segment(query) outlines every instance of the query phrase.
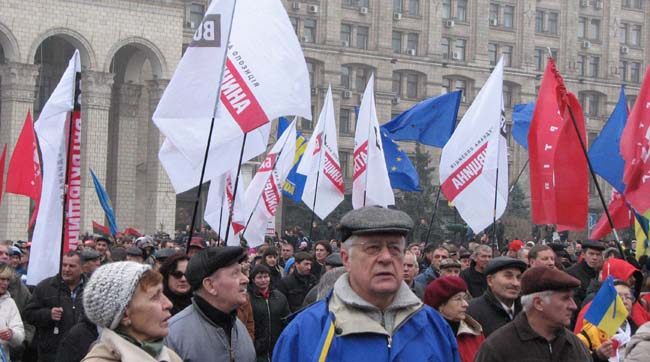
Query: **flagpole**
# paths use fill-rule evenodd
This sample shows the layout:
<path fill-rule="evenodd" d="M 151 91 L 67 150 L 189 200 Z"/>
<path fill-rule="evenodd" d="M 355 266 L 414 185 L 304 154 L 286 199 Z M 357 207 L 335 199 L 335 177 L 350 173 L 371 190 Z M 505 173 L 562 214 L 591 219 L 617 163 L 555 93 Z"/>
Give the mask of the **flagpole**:
<path fill-rule="evenodd" d="M 226 49 L 220 68 L 220 80 L 217 85 L 217 89 L 215 103 L 208 136 L 200 178 L 196 197 L 193 212 L 191 224 L 185 251 L 188 253 L 190 244 L 193 234 L 195 222 L 202 190 L 202 185 L 204 181 L 204 176 L 208 158 L 211 140 L 213 132 L 215 120 L 221 93 L 221 88 L 225 63 L 228 57 L 228 50 Z M 234 20 L 235 11 L 237 3 L 237 0 L 233 0 L 233 5 L 231 15 L 231 20 L 229 26 L 227 37 L 225 44 L 226 48 L 229 44 L 230 37 Z M 244 134 L 244 140 L 246 135 Z"/>
<path fill-rule="evenodd" d="M 435 217 L 438 209 L 439 200 L 441 191 L 441 187 L 439 184 L 438 189 L 436 196 L 434 207 L 431 218 L 425 241 L 425 245 L 427 245 L 429 240 L 430 235 L 434 220 Z"/>
<path fill-rule="evenodd" d="M 312 206 L 312 213 L 310 225 L 309 240 L 312 241 L 313 226 L 315 218 L 315 208 L 320 174 L 321 169 L 322 155 L 324 151 L 323 147 L 327 144 L 326 142 L 327 138 L 327 134 L 328 133 L 324 132 L 323 142 L 319 155 L 318 171 L 316 176 L 316 180 L 314 196 Z"/>
<path fill-rule="evenodd" d="M 518 182 L 519 179 L 525 170 L 529 163 L 529 159 L 528 158 L 518 174 L 516 178 L 513 182 L 509 189 L 509 193 L 513 191 L 514 187 Z"/>
<path fill-rule="evenodd" d="M 617 242 L 617 246 L 621 255 L 624 255 L 622 248 L 620 244 L 620 240 L 607 206 L 604 199 L 600 186 L 598 182 L 586 149 L 584 141 L 579 131 L 578 125 L 572 110 L 571 106 L 567 103 L 567 107 L 575 130 L 586 160 L 588 165 L 589 171 L 598 193 L 599 198 L 603 207 L 609 223 L 612 230 L 615 236 Z"/>
<path fill-rule="evenodd" d="M 229 213 L 228 220 L 226 226 L 226 233 L 225 244 L 227 247 L 230 231 L 230 230 L 236 198 L 242 163 L 245 146 L 247 135 L 245 132 L 243 137 L 238 166 L 237 169 L 235 182 L 233 192 L 233 196 L 232 203 L 229 207 Z"/>

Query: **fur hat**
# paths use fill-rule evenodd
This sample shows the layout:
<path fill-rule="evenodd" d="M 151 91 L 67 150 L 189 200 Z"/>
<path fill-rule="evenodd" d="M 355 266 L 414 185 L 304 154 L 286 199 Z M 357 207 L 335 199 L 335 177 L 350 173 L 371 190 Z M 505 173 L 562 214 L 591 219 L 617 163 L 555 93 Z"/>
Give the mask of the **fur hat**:
<path fill-rule="evenodd" d="M 126 261 L 124 262 L 116 262 L 104 265 L 97 269 L 84 289 L 83 302 L 85 312 L 88 319 L 97 325 L 111 329 L 115 329 L 118 325 L 134 294 L 137 285 L 144 272 L 150 269 L 149 265 Z"/>
<path fill-rule="evenodd" d="M 441 305 L 445 303 L 456 294 L 467 291 L 467 286 L 465 282 L 462 278 L 455 276 L 448 276 L 434 279 L 426 288 L 423 302 L 436 310 Z"/>

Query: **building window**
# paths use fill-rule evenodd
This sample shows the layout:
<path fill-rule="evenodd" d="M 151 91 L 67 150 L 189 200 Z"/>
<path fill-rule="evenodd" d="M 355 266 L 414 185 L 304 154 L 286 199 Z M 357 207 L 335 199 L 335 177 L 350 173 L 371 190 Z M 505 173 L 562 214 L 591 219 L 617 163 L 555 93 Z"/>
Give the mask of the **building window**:
<path fill-rule="evenodd" d="M 295 17 L 289 17 L 290 21 L 296 35 L 298 35 L 298 19 Z"/>
<path fill-rule="evenodd" d="M 469 98 L 467 92 L 467 81 L 463 78 L 449 77 L 443 79 L 443 88 L 448 92 L 459 90 L 462 92 L 462 96 L 461 101 L 466 104 Z"/>
<path fill-rule="evenodd" d="M 443 59 L 449 59 L 450 57 L 450 39 L 448 38 L 443 37 L 442 39 L 441 37 L 441 51 Z"/>
<path fill-rule="evenodd" d="M 592 40 L 600 40 L 600 27 L 601 21 L 598 19 L 591 19 L 590 24 L 591 24 L 590 28 L 589 37 Z"/>
<path fill-rule="evenodd" d="M 643 4 L 644 0 L 622 0 L 622 6 L 623 8 L 636 9 L 643 9 Z"/>
<path fill-rule="evenodd" d="M 536 71 L 543 71 L 546 65 L 549 54 L 547 48 L 535 48 L 534 55 L 534 63 Z M 551 57 L 557 61 L 558 57 L 557 49 L 551 49 Z"/>
<path fill-rule="evenodd" d="M 341 42 L 343 47 L 349 47 L 351 43 L 352 26 L 348 24 L 341 24 L 341 32 L 340 36 Z"/>
<path fill-rule="evenodd" d="M 191 4 L 190 9 L 190 28 L 195 29 L 199 26 L 203 19 L 205 12 L 205 6 L 201 4 Z"/>
<path fill-rule="evenodd" d="M 358 6 L 360 7 L 364 7 L 369 8 L 369 0 L 357 0 L 358 2 Z"/>
<path fill-rule="evenodd" d="M 406 92 L 407 98 L 414 99 L 418 98 L 418 83 L 419 78 L 417 74 L 407 74 L 406 79 L 407 77 Z"/>
<path fill-rule="evenodd" d="M 416 33 L 408 33 L 407 36 L 407 49 L 412 49 L 415 53 L 416 56 L 418 53 L 418 51 L 419 35 Z"/>
<path fill-rule="evenodd" d="M 626 81 L 627 79 L 627 72 L 628 62 L 624 60 L 621 60 L 619 63 L 619 68 L 620 78 L 622 81 Z"/>
<path fill-rule="evenodd" d="M 393 0 L 393 12 L 396 13 L 402 13 L 403 9 L 403 0 Z"/>
<path fill-rule="evenodd" d="M 576 67 L 576 71 L 579 77 L 580 76 L 585 76 L 585 58 L 587 58 L 583 55 L 578 55 L 577 60 Z"/>
<path fill-rule="evenodd" d="M 502 25 L 507 28 L 513 28 L 514 26 L 514 6 L 510 5 L 505 5 L 503 11 L 503 23 Z"/>
<path fill-rule="evenodd" d="M 549 12 L 547 18 L 547 33 L 554 35 L 558 35 L 558 22 L 559 14 L 556 12 Z"/>
<path fill-rule="evenodd" d="M 633 109 L 636 101 L 637 97 L 636 95 L 626 95 L 627 100 L 629 109 Z"/>
<path fill-rule="evenodd" d="M 456 19 L 463 22 L 467 20 L 467 0 L 457 0 L 456 7 Z"/>
<path fill-rule="evenodd" d="M 357 32 L 357 38 L 356 47 L 360 49 L 368 49 L 369 28 L 366 26 L 358 26 L 356 30 Z"/>
<path fill-rule="evenodd" d="M 600 58 L 597 56 L 591 56 L 589 62 L 589 76 L 595 78 L 599 77 L 599 68 Z"/>
<path fill-rule="evenodd" d="M 494 43 L 489 43 L 488 48 L 488 52 L 490 63 L 490 65 L 496 65 L 502 55 L 503 56 L 504 66 L 508 67 L 512 67 L 512 58 L 513 46 Z"/>
<path fill-rule="evenodd" d="M 621 23 L 620 27 L 619 28 L 619 42 L 623 44 L 627 44 L 628 42 L 628 36 L 629 24 L 625 23 Z"/>
<path fill-rule="evenodd" d="M 584 114 L 588 116 L 594 117 L 598 117 L 600 114 L 600 105 L 605 103 L 604 101 L 604 97 L 598 93 L 592 92 L 581 92 L 579 95 L 580 101 L 583 107 Z"/>
<path fill-rule="evenodd" d="M 308 119 L 304 118 L 301 118 L 300 127 L 303 130 L 308 130 L 308 131 L 313 129 L 312 126 L 312 121 Z"/>
<path fill-rule="evenodd" d="M 369 7 L 369 0 L 342 0 L 342 6 L 351 7 Z"/>
<path fill-rule="evenodd" d="M 498 44 L 494 43 L 489 43 L 488 46 L 488 55 L 490 63 L 490 65 L 496 65 L 497 61 Z"/>
<path fill-rule="evenodd" d="M 350 68 L 347 66 L 342 66 L 341 69 L 341 86 L 346 89 L 350 89 Z"/>
<path fill-rule="evenodd" d="M 465 51 L 466 47 L 466 40 L 464 39 L 457 39 L 455 40 L 454 53 L 454 59 L 457 60 L 461 61 L 465 61 L 466 57 Z"/>
<path fill-rule="evenodd" d="M 359 67 L 355 69 L 355 81 L 356 89 L 360 91 L 364 90 L 366 87 L 368 82 L 370 71 L 369 69 Z"/>
<path fill-rule="evenodd" d="M 393 31 L 392 34 L 392 49 L 393 53 L 401 53 L 402 45 L 402 38 L 403 32 Z"/>
<path fill-rule="evenodd" d="M 340 133 L 345 134 L 350 134 L 354 131 L 353 130 L 351 115 L 351 110 L 347 108 L 342 108 L 340 109 L 339 120 L 339 129 Z"/>
<path fill-rule="evenodd" d="M 586 29 L 587 19 L 584 17 L 579 17 L 578 22 L 578 38 L 581 39 L 585 38 L 586 34 Z"/>
<path fill-rule="evenodd" d="M 345 178 L 349 178 L 351 177 L 350 166 L 349 157 L 350 159 L 350 152 L 344 151 L 339 151 L 340 160 L 340 164 L 344 179 Z"/>
<path fill-rule="evenodd" d="M 638 83 L 641 81 L 641 63 L 639 62 L 631 62 L 630 65 L 630 81 Z"/>
<path fill-rule="evenodd" d="M 400 96 L 402 93 L 402 89 L 401 85 L 402 81 L 402 74 L 399 72 L 393 72 L 392 79 L 392 90 L 396 95 Z"/>
<path fill-rule="evenodd" d="M 409 0 L 409 7 L 408 11 L 410 16 L 419 16 L 420 14 L 420 0 Z"/>
<path fill-rule="evenodd" d="M 499 24 L 499 5 L 497 4 L 491 3 L 490 6 L 489 18 L 490 24 L 491 26 Z"/>
<path fill-rule="evenodd" d="M 503 99 L 504 107 L 505 109 L 509 109 L 513 107 L 515 103 L 515 94 L 514 89 L 515 87 L 509 84 L 505 83 L 503 85 Z"/>
<path fill-rule="evenodd" d="M 442 5 L 442 18 L 445 19 L 449 19 L 451 16 L 451 0 L 443 0 Z"/>
<path fill-rule="evenodd" d="M 511 67 L 512 65 L 512 58 L 513 46 L 507 45 L 503 45 L 499 48 L 501 48 L 501 55 L 503 56 L 504 66 L 505 67 Z"/>
<path fill-rule="evenodd" d="M 314 43 L 316 38 L 316 20 L 312 19 L 305 19 L 303 25 L 303 41 L 307 43 Z"/>
<path fill-rule="evenodd" d="M 630 45 L 639 46 L 641 43 L 641 34 L 642 30 L 641 25 L 633 25 L 631 28 L 629 43 Z"/>
<path fill-rule="evenodd" d="M 539 10 L 537 10 L 535 16 L 535 29 L 536 33 L 542 33 L 544 30 L 544 12 Z"/>
<path fill-rule="evenodd" d="M 308 60 L 306 62 L 308 70 L 310 84 L 314 87 L 316 83 L 315 80 L 315 64 L 312 62 Z"/>

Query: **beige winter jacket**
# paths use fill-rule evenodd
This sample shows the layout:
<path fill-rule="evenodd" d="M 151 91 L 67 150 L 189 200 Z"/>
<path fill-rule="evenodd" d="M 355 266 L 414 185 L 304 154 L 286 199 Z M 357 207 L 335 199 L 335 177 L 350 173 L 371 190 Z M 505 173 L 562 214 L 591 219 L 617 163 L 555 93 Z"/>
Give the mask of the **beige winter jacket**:
<path fill-rule="evenodd" d="M 626 353 L 625 362 L 646 362 L 650 360 L 650 321 L 641 326 L 631 338 L 630 342 L 628 342 L 626 349 Z"/>
<path fill-rule="evenodd" d="M 165 346 L 160 354 L 157 358 L 153 358 L 142 349 L 121 337 L 111 330 L 106 328 L 103 329 L 97 342 L 82 361 L 93 362 L 111 362 L 115 361 L 128 362 L 182 362 L 182 359 L 173 351 Z"/>

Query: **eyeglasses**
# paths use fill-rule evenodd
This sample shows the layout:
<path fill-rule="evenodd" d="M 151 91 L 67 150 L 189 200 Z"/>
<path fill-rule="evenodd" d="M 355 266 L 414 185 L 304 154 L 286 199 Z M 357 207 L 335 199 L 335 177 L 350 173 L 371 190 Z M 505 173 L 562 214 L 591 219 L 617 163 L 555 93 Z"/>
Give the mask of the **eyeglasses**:
<path fill-rule="evenodd" d="M 470 298 L 468 294 L 464 293 L 460 294 L 458 294 L 448 300 L 451 301 L 459 303 L 464 302 L 462 301 L 469 302 L 470 300 Z"/>
<path fill-rule="evenodd" d="M 399 242 L 386 242 L 369 240 L 371 241 L 368 241 L 356 244 L 354 245 L 359 245 L 364 252 L 369 255 L 375 256 L 381 253 L 385 246 L 388 250 L 391 256 L 395 257 L 403 255 L 404 249 L 403 243 Z"/>
<path fill-rule="evenodd" d="M 169 274 L 176 279 L 180 279 L 184 277 L 185 277 L 185 273 L 181 271 L 177 270 L 174 271 Z"/>

